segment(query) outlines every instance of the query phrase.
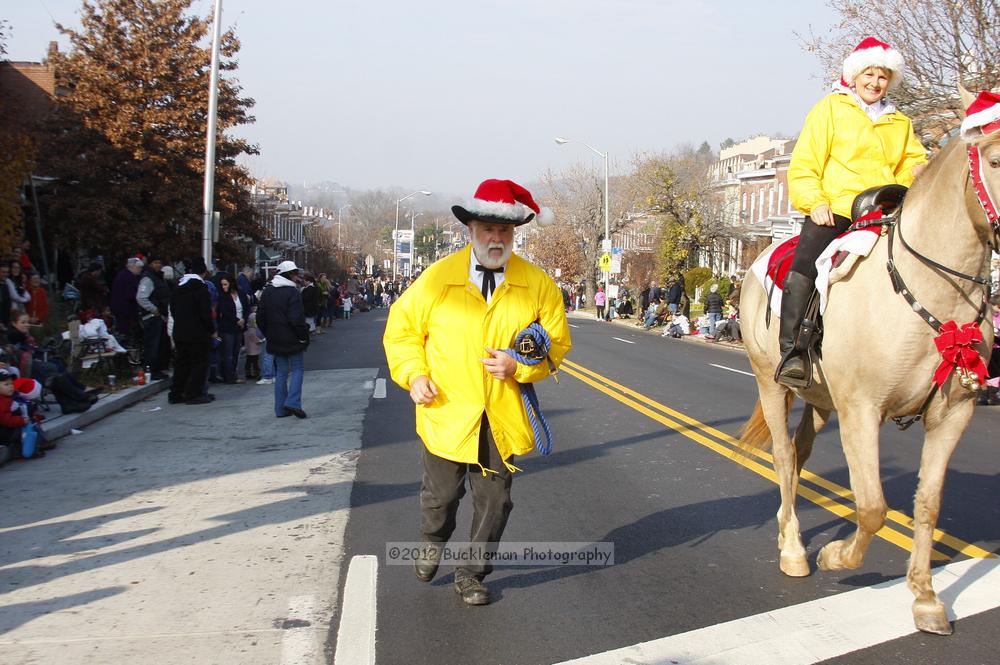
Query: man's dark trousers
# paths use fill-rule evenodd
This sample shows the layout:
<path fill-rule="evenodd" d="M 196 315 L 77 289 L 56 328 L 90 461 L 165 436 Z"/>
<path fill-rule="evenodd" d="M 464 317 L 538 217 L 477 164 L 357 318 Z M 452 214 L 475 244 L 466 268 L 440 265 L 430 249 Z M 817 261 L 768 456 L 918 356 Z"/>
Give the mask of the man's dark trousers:
<path fill-rule="evenodd" d="M 472 489 L 474 510 L 469 541 L 484 551 L 494 551 L 501 538 L 513 505 L 510 496 L 512 474 L 504 465 L 484 414 L 479 437 L 479 461 L 482 466 L 497 472 L 484 475 L 478 465 L 452 462 L 432 454 L 424 446 L 422 455 L 424 470 L 420 499 L 422 518 L 421 531 L 422 539 L 427 542 L 447 542 L 455 529 L 459 502 L 466 492 L 465 481 L 467 476 Z M 455 580 L 473 576 L 481 579 L 493 571 L 493 566 L 485 562 L 477 561 L 461 565 L 456 569 Z"/>
<path fill-rule="evenodd" d="M 195 398 L 203 394 L 203 387 L 207 373 L 210 342 L 175 342 L 175 369 L 169 395 L 173 400 L 183 400 Z"/>
<path fill-rule="evenodd" d="M 143 344 L 142 363 L 144 367 L 149 367 L 154 372 L 158 372 L 164 369 L 160 363 L 161 352 L 160 348 L 165 330 L 165 323 L 160 315 L 146 317 L 142 320 Z"/>

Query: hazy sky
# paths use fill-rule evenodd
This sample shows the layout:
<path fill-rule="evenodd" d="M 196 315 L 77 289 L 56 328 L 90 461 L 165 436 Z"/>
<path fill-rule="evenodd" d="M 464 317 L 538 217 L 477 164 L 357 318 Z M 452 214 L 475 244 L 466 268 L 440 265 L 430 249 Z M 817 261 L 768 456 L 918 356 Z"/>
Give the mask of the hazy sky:
<path fill-rule="evenodd" d="M 256 124 L 243 131 L 262 151 L 249 165 L 253 173 L 299 183 L 332 180 L 354 188 L 397 186 L 470 196 L 478 182 L 490 176 L 532 182 L 547 168 L 559 169 L 579 161 L 600 165 L 599 159 L 581 145 L 556 146 L 552 137 L 559 135 L 591 143 L 624 167 L 636 151 L 657 151 L 706 140 L 716 148 L 722 139 L 771 132 L 797 133 L 808 109 L 827 90 L 817 59 L 803 51 L 794 33 L 828 32 L 836 18 L 822 2 L 801 0 L 683 2 L 672 0 L 379 0 L 357 1 L 285 0 L 224 0 L 224 25 L 235 26 L 242 43 L 239 76 L 247 94 L 256 100 Z M 1 13 L 13 24 L 8 56 L 11 60 L 39 60 L 56 34 L 52 19 L 76 26 L 80 0 L 16 0 Z M 195 0 L 192 7 L 201 14 L 211 12 L 212 0 Z"/>

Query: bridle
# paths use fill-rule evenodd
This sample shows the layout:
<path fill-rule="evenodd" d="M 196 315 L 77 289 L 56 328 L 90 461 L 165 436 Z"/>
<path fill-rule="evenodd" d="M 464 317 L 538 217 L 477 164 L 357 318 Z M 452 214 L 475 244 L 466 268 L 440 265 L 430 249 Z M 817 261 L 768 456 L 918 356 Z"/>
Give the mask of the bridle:
<path fill-rule="evenodd" d="M 981 286 L 983 292 L 974 327 L 979 327 L 985 319 L 989 310 L 992 285 L 988 268 L 985 276 L 967 274 L 948 267 L 926 256 L 909 245 L 901 232 L 901 204 L 888 216 L 858 223 L 852 226 L 850 230 L 879 225 L 887 228 L 887 270 L 895 292 L 901 295 L 914 312 L 940 335 L 943 322 L 931 314 L 915 297 L 900 273 L 894 261 L 894 238 L 898 235 L 900 243 L 907 252 L 932 269 Z M 1000 216 L 997 205 L 985 184 L 981 151 L 977 145 L 968 145 L 968 151 L 970 168 L 966 180 L 966 188 L 971 184 L 990 224 L 992 235 L 987 244 L 995 252 L 1000 244 Z M 922 419 L 938 388 L 936 383 L 915 416 L 892 418 L 899 429 L 904 430 Z"/>

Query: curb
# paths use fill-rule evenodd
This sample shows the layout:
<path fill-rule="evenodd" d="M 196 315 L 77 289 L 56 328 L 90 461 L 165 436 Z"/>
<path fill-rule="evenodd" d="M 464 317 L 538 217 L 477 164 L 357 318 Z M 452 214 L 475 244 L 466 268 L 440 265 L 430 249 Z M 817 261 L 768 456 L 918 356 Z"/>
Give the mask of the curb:
<path fill-rule="evenodd" d="M 46 440 L 53 441 L 68 435 L 72 429 L 81 429 L 95 422 L 120 411 L 140 401 L 153 396 L 169 388 L 170 380 L 158 380 L 142 386 L 137 386 L 103 397 L 88 410 L 82 413 L 63 415 L 48 419 L 42 423 L 41 430 Z"/>
<path fill-rule="evenodd" d="M 745 346 L 741 343 L 729 342 L 708 342 L 698 335 L 688 335 L 680 338 L 680 341 L 691 343 L 709 344 L 717 348 L 722 348 L 737 351 L 745 352 Z M 661 328 L 654 328 L 649 330 L 645 330 L 633 323 L 634 319 L 630 319 L 627 321 L 615 318 L 607 323 L 652 336 L 663 337 L 660 333 Z M 578 318 L 588 318 L 596 321 L 596 315 L 585 312 L 574 312 L 567 316 Z"/>

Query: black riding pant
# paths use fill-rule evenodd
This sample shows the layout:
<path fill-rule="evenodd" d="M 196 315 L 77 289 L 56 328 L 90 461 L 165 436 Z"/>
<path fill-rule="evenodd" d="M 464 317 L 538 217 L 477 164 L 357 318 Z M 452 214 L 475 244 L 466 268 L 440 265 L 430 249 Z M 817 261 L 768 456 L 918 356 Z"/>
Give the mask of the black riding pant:
<path fill-rule="evenodd" d="M 829 244 L 838 236 L 845 232 L 850 227 L 851 222 L 848 218 L 838 215 L 834 215 L 835 225 L 831 227 L 818 225 L 814 223 L 810 217 L 806 216 L 790 270 L 799 273 L 812 280 L 816 280 L 817 274 L 815 262 L 818 257 Z"/>
<path fill-rule="evenodd" d="M 443 543 L 448 541 L 456 527 L 456 518 L 459 502 L 466 492 L 465 484 L 467 477 L 473 493 L 473 516 L 469 540 L 477 550 L 494 552 L 501 538 L 513 506 L 511 499 L 512 474 L 504 465 L 484 414 L 479 437 L 479 462 L 483 467 L 498 472 L 484 475 L 478 465 L 452 462 L 432 454 L 424 446 L 422 454 L 424 470 L 420 499 L 422 517 L 421 536 L 424 541 Z M 456 567 L 456 579 L 473 576 L 481 579 L 494 570 L 488 562 L 474 560 Z"/>

